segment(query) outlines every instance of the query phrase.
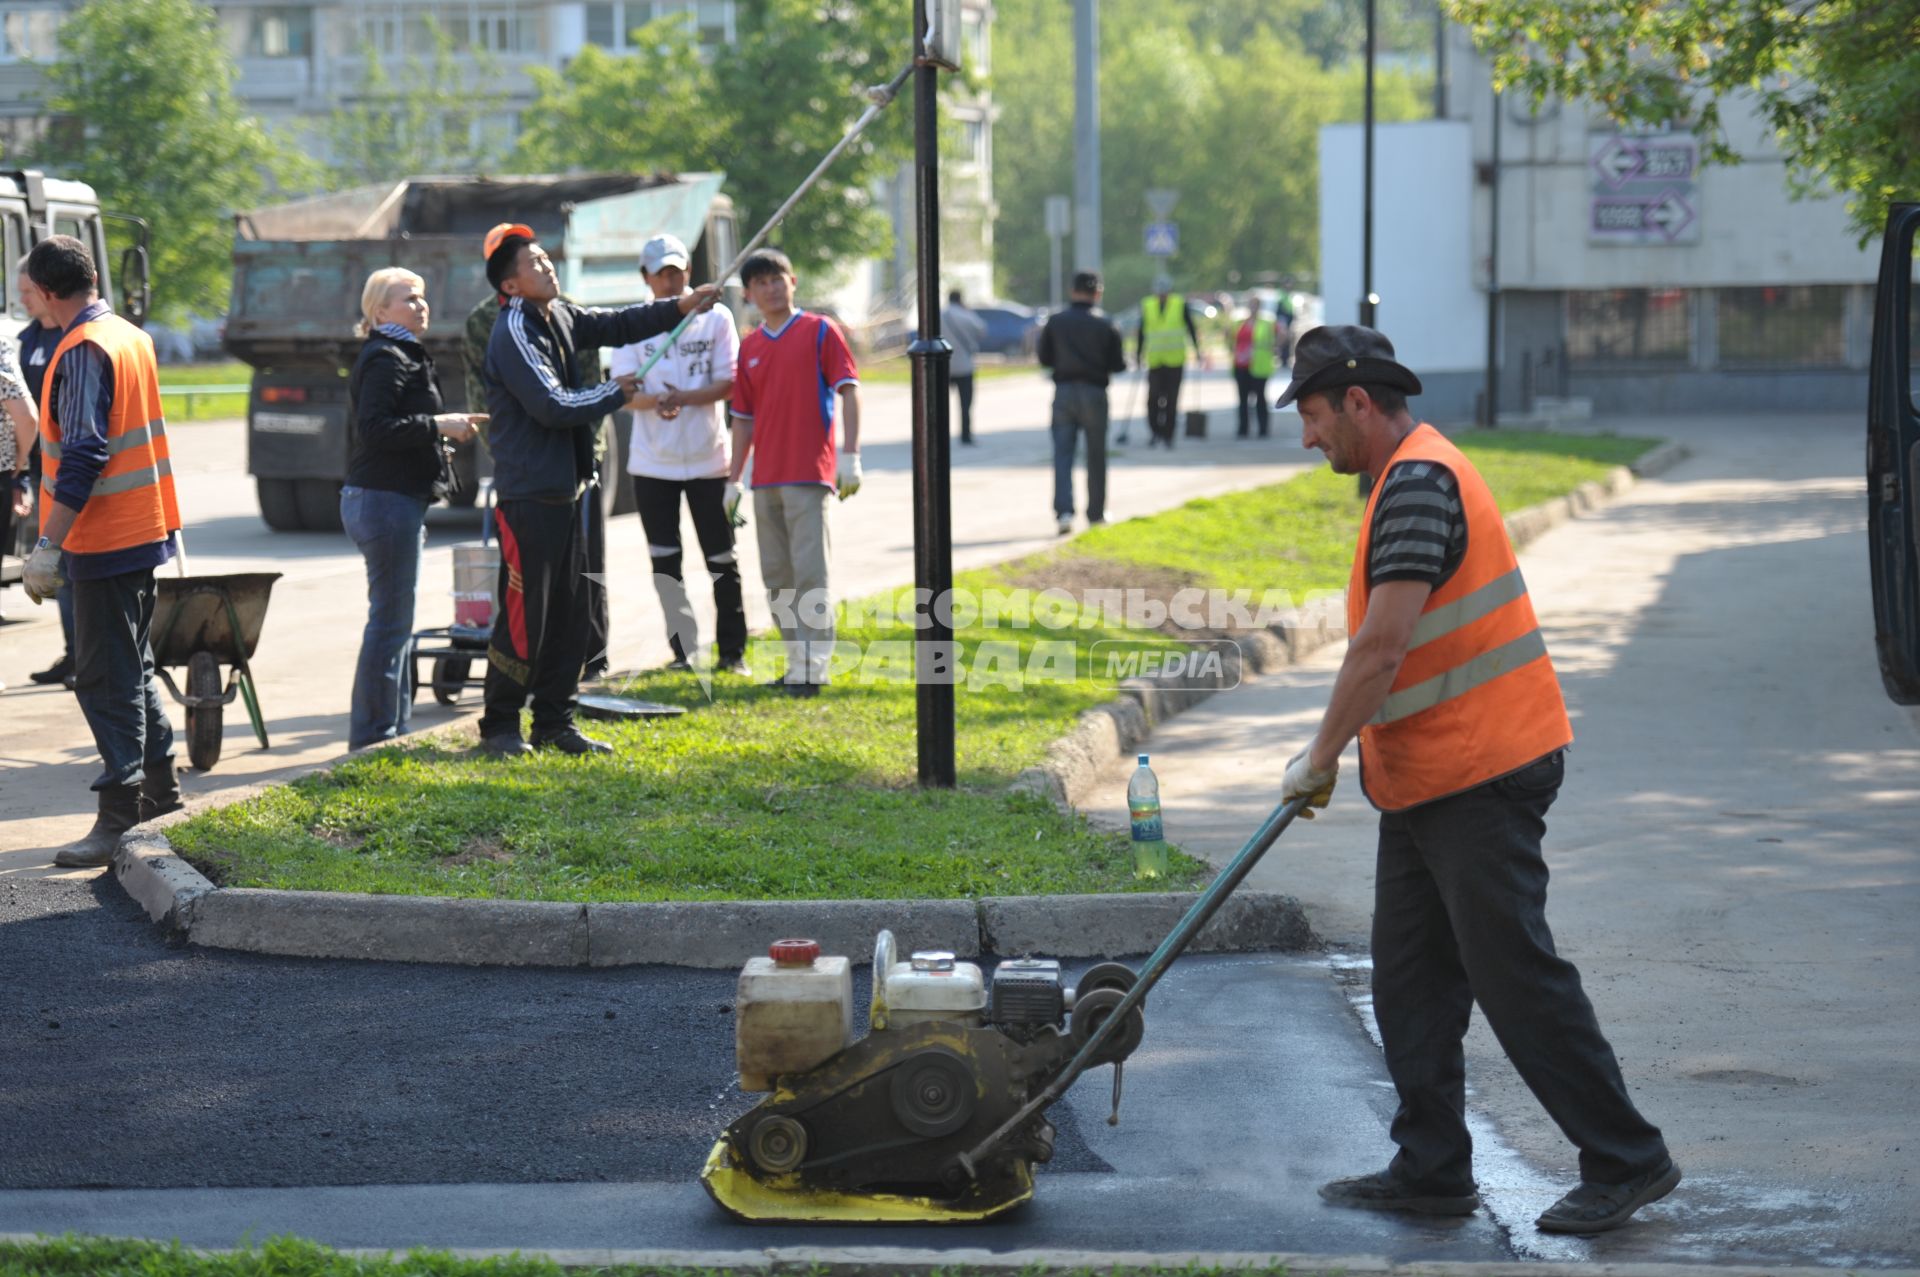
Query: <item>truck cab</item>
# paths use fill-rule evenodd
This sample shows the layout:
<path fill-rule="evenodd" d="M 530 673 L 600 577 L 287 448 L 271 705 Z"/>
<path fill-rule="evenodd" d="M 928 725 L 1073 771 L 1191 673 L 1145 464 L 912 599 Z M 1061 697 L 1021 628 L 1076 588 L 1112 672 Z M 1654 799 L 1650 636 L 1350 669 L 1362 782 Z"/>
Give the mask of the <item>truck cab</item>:
<path fill-rule="evenodd" d="M 96 191 L 86 183 L 47 177 L 35 170 L 0 170 L 0 262 L 4 269 L 5 332 L 10 337 L 29 323 L 17 286 L 29 251 L 41 240 L 55 234 L 71 235 L 86 245 L 97 266 L 100 293 L 119 315 L 144 326 L 150 303 L 148 228 L 142 219 L 102 211 Z M 37 491 L 34 510 L 13 520 L 11 534 L 0 552 L 0 584 L 18 581 L 25 556 L 38 536 Z M 110 252 L 117 246 L 121 249 L 117 263 Z M 23 456 L 18 463 L 23 471 L 28 463 Z"/>
<path fill-rule="evenodd" d="M 248 410 L 248 454 L 264 520 L 274 530 L 338 530 L 338 497 L 353 445 L 347 379 L 363 340 L 354 335 L 364 282 L 375 269 L 399 265 L 421 275 L 434 316 L 425 341 L 434 358 L 448 412 L 485 407 L 466 403 L 463 331 L 467 314 L 490 294 L 479 249 L 484 232 L 502 221 L 529 223 L 556 264 L 564 297 L 584 306 L 618 306 L 651 299 L 638 270 L 638 250 L 653 234 L 675 233 L 692 247 L 691 278 L 704 281 L 732 259 L 736 231 L 721 174 L 656 175 L 607 174 L 560 177 L 422 177 L 259 209 L 237 216 L 232 297 L 224 338 L 228 351 L 254 367 Z M 631 486 L 624 482 L 623 433 L 612 429 L 603 494 L 610 514 L 632 510 Z M 491 468 L 482 443 L 457 451 L 462 503 L 471 504 Z"/>
<path fill-rule="evenodd" d="M 1877 652 L 1885 690 L 1897 704 L 1920 705 L 1920 351 L 1914 346 L 1914 331 L 1920 327 L 1920 203 L 1897 203 L 1890 209 L 1877 288 L 1871 350 L 1868 419 L 1868 532 Z"/>

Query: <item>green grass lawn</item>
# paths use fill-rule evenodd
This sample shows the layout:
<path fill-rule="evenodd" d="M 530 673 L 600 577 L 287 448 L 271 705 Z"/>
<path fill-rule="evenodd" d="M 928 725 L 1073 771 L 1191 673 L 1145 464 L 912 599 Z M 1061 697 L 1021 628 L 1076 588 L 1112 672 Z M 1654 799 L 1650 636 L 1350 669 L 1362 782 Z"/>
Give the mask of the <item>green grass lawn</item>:
<path fill-rule="evenodd" d="M 959 788 L 947 793 L 915 785 L 915 697 L 903 589 L 850 610 L 839 631 L 854 661 L 817 700 L 794 701 L 741 678 L 718 677 L 709 697 L 692 675 L 659 670 L 638 677 L 629 694 L 687 707 L 681 717 L 591 726 L 617 747 L 613 757 L 577 760 L 546 755 L 504 764 L 483 758 L 459 740 L 425 740 L 384 749 L 170 830 L 179 851 L 221 885 L 578 901 L 692 899 L 930 898 L 1192 888 L 1206 877 L 1201 864 L 1176 852 L 1170 878 L 1140 884 L 1132 877 L 1127 841 L 1006 787 L 1086 710 L 1115 694 L 1094 643 L 1141 651 L 1179 648 L 1178 639 L 1103 616 L 1043 617 L 1067 627 L 1014 626 L 1004 617 L 955 617 L 966 678 L 956 693 Z M 956 578 L 956 588 L 977 599 L 1037 583 L 1140 582 L 1305 593 L 1343 587 L 1361 507 L 1351 479 L 1323 472 L 1091 531 L 1053 552 Z M 1461 437 L 1507 510 L 1566 491 L 1651 447 L 1653 441 L 1502 433 Z M 1180 795 L 1166 793 L 1168 834 L 1180 838 Z"/>
<path fill-rule="evenodd" d="M 160 366 L 163 411 L 169 421 L 242 417 L 246 416 L 248 397 L 246 393 L 219 395 L 197 395 L 190 397 L 167 393 L 169 386 L 245 385 L 251 382 L 252 367 L 240 361 L 211 361 L 205 362 L 164 364 Z"/>

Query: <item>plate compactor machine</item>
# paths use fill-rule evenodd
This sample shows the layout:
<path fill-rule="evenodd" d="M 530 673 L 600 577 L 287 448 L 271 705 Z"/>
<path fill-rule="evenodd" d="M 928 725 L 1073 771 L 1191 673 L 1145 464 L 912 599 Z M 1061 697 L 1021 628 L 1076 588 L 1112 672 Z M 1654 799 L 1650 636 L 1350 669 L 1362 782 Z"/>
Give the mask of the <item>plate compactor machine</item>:
<path fill-rule="evenodd" d="M 987 980 L 978 966 L 939 952 L 920 952 L 901 962 L 891 932 L 880 932 L 874 954 L 868 1037 L 853 1041 L 851 968 L 847 957 L 823 956 L 813 940 L 780 941 L 744 967 L 736 1000 L 736 1060 L 741 1088 L 768 1096 L 724 1130 L 701 1175 L 709 1194 L 731 1215 L 752 1222 L 927 1223 L 982 1221 L 1005 1213 L 1033 1197 L 1033 1165 L 1051 1159 L 1055 1131 L 1044 1114 L 1089 1067 L 1114 1066 L 1111 1123 L 1117 1123 L 1124 1062 L 1143 1041 L 1145 996 L 1298 813 L 1299 800 L 1281 805 L 1198 899 L 1138 972 L 1117 962 L 1097 963 L 1068 988 L 1057 960 L 1002 960 Z"/>

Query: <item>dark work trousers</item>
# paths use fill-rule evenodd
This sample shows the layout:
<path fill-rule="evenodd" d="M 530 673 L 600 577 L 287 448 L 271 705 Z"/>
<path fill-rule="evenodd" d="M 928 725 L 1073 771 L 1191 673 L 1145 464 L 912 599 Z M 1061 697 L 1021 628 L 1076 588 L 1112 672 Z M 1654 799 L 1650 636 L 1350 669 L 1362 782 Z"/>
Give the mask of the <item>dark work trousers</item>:
<path fill-rule="evenodd" d="M 951 374 L 950 381 L 958 395 L 960 436 L 961 443 L 971 443 L 973 439 L 971 412 L 974 389 L 974 373 Z"/>
<path fill-rule="evenodd" d="M 714 592 L 718 659 L 722 665 L 743 658 L 749 634 L 743 607 L 743 589 L 733 529 L 725 509 L 725 479 L 719 477 L 677 480 L 638 475 L 633 477 L 637 507 L 648 542 L 653 577 L 667 623 L 670 644 L 675 658 L 690 661 L 698 650 L 697 626 L 684 583 L 680 507 L 684 493 Z"/>
<path fill-rule="evenodd" d="M 1390 1172 L 1407 1184 L 1446 1194 L 1467 1192 L 1473 1181 L 1470 1138 L 1464 1118 L 1464 1038 L 1475 1001 L 1520 1076 L 1575 1147 L 1583 1180 L 1613 1184 L 1665 1163 L 1669 1155 L 1660 1132 L 1636 1110 L 1574 966 L 1557 955 L 1545 915 L 1548 870 L 1541 851 L 1546 815 L 1564 775 L 1564 752 L 1557 752 L 1507 777 L 1440 800 L 1381 817 L 1372 939 L 1375 1012 L 1400 1103 L 1389 1133 L 1399 1148 Z"/>
<path fill-rule="evenodd" d="M 1180 388 L 1184 371 L 1182 366 L 1149 368 L 1147 388 L 1147 417 L 1152 440 L 1170 448 L 1174 446 Z"/>
<path fill-rule="evenodd" d="M 159 766 L 173 755 L 173 732 L 158 695 L 151 638 L 156 596 L 155 573 L 150 568 L 103 578 L 73 581 L 76 671 L 75 692 L 103 762 L 103 770 L 90 787 L 95 790 L 137 784 L 146 768 Z"/>
<path fill-rule="evenodd" d="M 605 493 L 596 487 L 585 496 L 585 546 L 586 570 L 590 575 L 583 585 L 588 603 L 584 669 L 586 678 L 597 677 L 607 672 L 610 662 L 610 598 L 606 582 L 606 518 Z M 602 485 L 617 483 L 617 477 L 603 474 L 600 480 Z"/>
<path fill-rule="evenodd" d="M 1266 393 L 1267 379 L 1255 376 L 1247 369 L 1236 367 L 1234 373 L 1236 385 L 1238 418 L 1237 437 L 1245 438 L 1249 436 L 1250 419 L 1249 408 L 1250 402 L 1257 414 L 1258 436 L 1266 439 L 1270 433 L 1270 410 Z"/>
<path fill-rule="evenodd" d="M 500 501 L 495 515 L 502 561 L 498 593 L 500 604 L 489 646 L 480 731 L 483 737 L 518 733 L 522 706 L 532 697 L 534 735 L 545 737 L 562 731 L 572 723 L 588 640 L 589 622 L 585 545 L 580 502 Z M 599 494 L 590 492 L 580 500 L 593 500 Z"/>
<path fill-rule="evenodd" d="M 1070 518 L 1074 512 L 1072 472 L 1079 440 L 1084 434 L 1087 450 L 1086 470 L 1087 518 L 1094 523 L 1103 520 L 1107 469 L 1108 402 L 1106 385 L 1067 382 L 1056 384 L 1051 421 L 1055 478 L 1054 491 L 1054 510 L 1057 517 Z"/>

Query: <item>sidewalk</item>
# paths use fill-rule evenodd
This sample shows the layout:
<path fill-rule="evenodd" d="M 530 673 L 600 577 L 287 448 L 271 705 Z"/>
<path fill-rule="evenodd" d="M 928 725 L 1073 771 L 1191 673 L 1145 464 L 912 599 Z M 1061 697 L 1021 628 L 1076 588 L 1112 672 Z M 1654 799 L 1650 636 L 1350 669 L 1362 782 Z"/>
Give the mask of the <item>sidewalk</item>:
<path fill-rule="evenodd" d="M 1856 418 L 1615 421 L 1617 430 L 1683 440 L 1695 457 L 1598 512 L 1542 536 L 1521 559 L 1569 700 L 1577 738 L 1566 786 L 1548 824 L 1556 942 L 1579 966 L 1641 1106 L 1665 1130 L 1688 1179 L 1673 1199 L 1675 1218 L 1810 1234 L 1804 1254 L 1823 1263 L 1876 1266 L 1920 1259 L 1920 1116 L 1913 1105 L 1913 1061 L 1920 1057 L 1920 967 L 1913 921 L 1920 913 L 1920 718 L 1883 697 L 1873 650 Z M 1295 668 L 1217 697 L 1169 723 L 1149 742 L 1173 840 L 1219 861 L 1238 849 L 1276 799 L 1283 765 L 1316 728 L 1344 648 L 1334 647 Z M 1278 842 L 1247 885 L 1298 895 L 1319 935 L 1364 959 L 1370 922 L 1374 818 L 1360 793 L 1351 750 L 1331 810 Z M 1478 1021 L 1468 1043 L 1475 1106 L 1537 1167 L 1571 1167 L 1571 1154 Z M 1623 1233 L 1609 1260 L 1680 1259 L 1665 1228 Z M 1116 828 L 1129 766 L 1116 763 L 1085 807 Z"/>

